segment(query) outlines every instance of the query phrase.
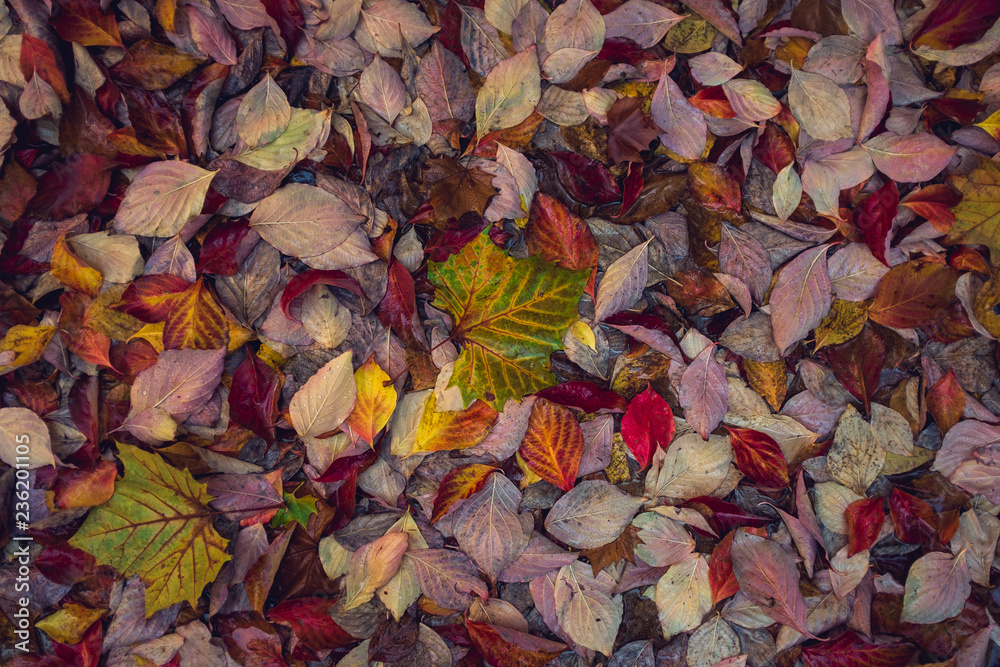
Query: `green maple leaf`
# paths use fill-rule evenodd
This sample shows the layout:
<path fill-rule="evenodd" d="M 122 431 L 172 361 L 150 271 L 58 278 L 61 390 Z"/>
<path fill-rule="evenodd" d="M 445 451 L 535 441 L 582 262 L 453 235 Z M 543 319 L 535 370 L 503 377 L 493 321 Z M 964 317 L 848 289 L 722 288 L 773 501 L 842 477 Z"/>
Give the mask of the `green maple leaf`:
<path fill-rule="evenodd" d="M 949 183 L 962 193 L 963 199 L 952 211 L 955 216 L 955 223 L 948 236 L 946 241 L 954 242 L 986 245 L 990 250 L 991 258 L 994 264 L 1000 263 L 1000 165 L 985 159 L 967 175 L 954 175 L 949 178 Z"/>
<path fill-rule="evenodd" d="M 225 552 L 228 542 L 215 531 L 212 525 L 213 512 L 205 505 L 214 498 L 206 492 L 206 485 L 196 482 L 189 472 L 169 466 L 160 456 L 129 445 L 119 444 L 120 458 L 124 465 L 124 479 L 118 481 L 111 499 L 94 509 L 68 544 L 92 554 L 99 563 L 113 567 L 126 576 L 138 575 L 146 585 L 145 602 L 147 616 L 186 599 L 194 608 L 204 587 L 215 579 L 224 563 L 231 558 Z"/>
<path fill-rule="evenodd" d="M 577 305 L 589 274 L 589 270 L 571 271 L 535 257 L 523 260 L 513 259 L 496 247 L 484 233 L 443 263 L 429 262 L 429 279 L 436 289 L 435 306 L 450 313 L 456 321 L 452 339 L 462 343 L 463 349 L 455 364 L 451 385 L 460 387 L 466 405 L 479 397 L 499 411 L 509 397 L 518 400 L 524 396 L 554 384 L 555 379 L 550 370 L 549 354 L 562 347 L 562 338 L 569 326 L 578 318 Z"/>
<path fill-rule="evenodd" d="M 278 510 L 271 522 L 272 526 L 279 527 L 284 527 L 296 520 L 303 528 L 307 528 L 309 517 L 317 512 L 317 498 L 311 495 L 307 495 L 301 498 L 296 497 L 293 493 L 284 492 L 283 495 L 286 507 Z"/>

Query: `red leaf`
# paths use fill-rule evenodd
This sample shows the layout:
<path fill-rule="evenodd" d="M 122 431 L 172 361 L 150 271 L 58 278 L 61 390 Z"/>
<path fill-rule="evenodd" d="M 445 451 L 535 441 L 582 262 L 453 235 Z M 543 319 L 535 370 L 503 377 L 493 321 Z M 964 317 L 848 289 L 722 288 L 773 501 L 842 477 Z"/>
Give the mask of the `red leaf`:
<path fill-rule="evenodd" d="M 572 152 L 561 151 L 548 153 L 555 165 L 557 176 L 573 198 L 586 204 L 605 204 L 620 201 L 621 191 L 606 167 L 595 160 Z"/>
<path fill-rule="evenodd" d="M 58 0 L 62 8 L 52 21 L 52 26 L 64 40 L 78 43 L 84 46 L 123 46 L 114 13 L 102 13 L 99 0 Z"/>
<path fill-rule="evenodd" d="M 869 412 L 871 399 L 877 388 L 886 353 L 885 343 L 882 337 L 870 327 L 866 326 L 860 334 L 848 342 L 827 348 L 827 356 L 831 369 L 836 377 L 853 396 L 864 403 L 865 410 Z"/>
<path fill-rule="evenodd" d="M 870 548 L 876 541 L 880 533 L 884 522 L 885 515 L 882 498 L 861 499 L 852 503 L 845 509 L 845 518 L 848 527 L 849 543 L 849 550 L 848 557 Z"/>
<path fill-rule="evenodd" d="M 800 657 L 808 667 L 904 667 L 916 651 L 911 645 L 899 643 L 877 645 L 866 642 L 853 632 L 849 630 L 832 641 L 804 648 Z"/>
<path fill-rule="evenodd" d="M 573 214 L 562 202 L 544 193 L 537 193 L 532 201 L 526 231 L 526 241 L 529 252 L 547 261 L 556 262 L 561 266 L 573 270 L 596 267 L 598 262 L 598 247 L 590 228 L 580 217 Z"/>
<path fill-rule="evenodd" d="M 67 645 L 52 641 L 54 655 L 61 660 L 63 664 L 72 665 L 76 667 L 97 667 L 100 660 L 103 641 L 103 625 L 99 622 L 95 622 L 86 632 L 79 643 L 72 645 Z"/>
<path fill-rule="evenodd" d="M 977 41 L 982 38 L 1000 16 L 1000 5 L 993 0 L 942 0 L 927 16 L 922 26 L 912 40 L 912 47 L 924 46 L 941 50 L 952 49 L 960 45 Z"/>
<path fill-rule="evenodd" d="M 58 220 L 71 217 L 79 213 L 86 213 L 98 206 L 107 194 L 111 179 L 112 168 L 116 163 L 103 156 L 87 153 L 77 153 L 68 157 L 65 162 L 57 162 L 39 180 L 36 194 L 29 204 L 29 210 L 34 212 L 40 219 Z"/>
<path fill-rule="evenodd" d="M 909 208 L 932 223 L 934 227 L 943 233 L 950 232 L 956 218 L 950 209 L 958 205 L 962 198 L 961 194 L 942 184 L 932 184 L 908 194 L 900 204 Z"/>
<path fill-rule="evenodd" d="M 938 520 L 935 511 L 927 502 L 894 488 L 889 500 L 889 508 L 897 539 L 910 544 L 930 544 L 937 530 Z"/>
<path fill-rule="evenodd" d="M 19 57 L 19 63 L 22 74 L 27 81 L 36 75 L 46 81 L 55 91 L 64 105 L 70 102 L 70 96 L 64 76 L 56 60 L 55 54 L 46 42 L 25 32 L 21 37 L 21 47 Z"/>
<path fill-rule="evenodd" d="M 747 514 L 737 505 L 709 496 L 700 496 L 686 501 L 683 506 L 693 508 L 706 517 L 712 527 L 719 533 L 729 532 L 735 528 L 743 526 L 758 527 L 767 525 L 771 520 L 765 517 Z"/>
<path fill-rule="evenodd" d="M 239 268 L 239 262 L 237 254 L 241 243 L 249 231 L 249 223 L 245 218 L 233 221 L 228 221 L 218 225 L 208 232 L 201 247 L 197 269 L 198 273 L 204 273 L 227 276 L 235 274 Z"/>
<path fill-rule="evenodd" d="M 709 210 L 718 211 L 730 211 L 739 212 L 741 207 L 741 199 L 740 186 L 724 169 L 713 163 L 700 162 L 689 165 L 687 181 L 689 190 L 696 201 Z"/>
<path fill-rule="evenodd" d="M 46 547 L 32 562 L 33 566 L 48 579 L 57 584 L 71 586 L 84 580 L 93 574 L 96 567 L 96 559 L 88 553 L 65 544 L 55 544 Z"/>
<path fill-rule="evenodd" d="M 953 370 L 949 370 L 947 374 L 936 382 L 931 388 L 927 395 L 927 406 L 942 433 L 947 433 L 962 417 L 965 407 L 966 399 L 965 394 Z"/>
<path fill-rule="evenodd" d="M 169 274 L 156 274 L 137 278 L 124 292 L 120 301 L 111 307 L 148 323 L 155 323 L 165 321 L 174 305 L 177 296 L 189 288 L 192 284 L 182 278 Z"/>
<path fill-rule="evenodd" d="M 884 276 L 878 286 L 874 301 L 869 309 L 869 319 L 883 325 L 894 328 L 915 328 L 929 324 L 942 315 L 954 297 L 954 290 L 958 277 L 958 272 L 947 265 L 929 258 L 921 258 L 895 266 Z"/>
<path fill-rule="evenodd" d="M 542 667 L 565 650 L 565 645 L 537 637 L 505 627 L 472 621 L 467 619 L 466 624 L 471 639 L 476 648 L 486 661 L 495 667 Z"/>
<path fill-rule="evenodd" d="M 613 391 L 602 389 L 592 382 L 586 381 L 571 381 L 539 391 L 535 395 L 555 403 L 581 410 L 585 413 L 594 413 L 603 411 L 614 412 L 625 412 L 629 402 Z"/>
<path fill-rule="evenodd" d="M 394 259 L 389 263 L 386 292 L 376 311 L 380 322 L 387 326 L 409 346 L 414 344 L 418 347 L 426 348 L 423 329 L 416 311 L 415 292 L 413 277 L 403 265 Z"/>
<path fill-rule="evenodd" d="M 644 188 L 645 182 L 643 176 L 643 168 L 640 162 L 639 166 L 635 166 L 630 162 L 627 168 L 627 172 L 623 182 L 622 206 L 620 212 L 614 217 L 618 218 L 625 214 L 628 209 L 637 201 Z"/>
<path fill-rule="evenodd" d="M 289 627 L 300 642 L 310 649 L 318 651 L 343 647 L 358 641 L 341 628 L 330 615 L 330 610 L 336 605 L 336 600 L 321 598 L 301 598 L 282 602 L 267 611 L 267 618 L 274 623 Z"/>
<path fill-rule="evenodd" d="M 861 203 L 855 211 L 855 223 L 861 232 L 865 242 L 871 250 L 873 255 L 885 265 L 889 266 L 886 256 L 888 235 L 892 228 L 893 220 L 897 212 L 899 201 L 899 193 L 894 181 L 888 181 L 885 185 Z"/>
<path fill-rule="evenodd" d="M 734 595 L 740 590 L 733 571 L 731 552 L 735 531 L 731 531 L 715 545 L 709 564 L 709 570 L 708 575 L 713 597 L 713 605 L 720 601 Z"/>
<path fill-rule="evenodd" d="M 568 491 L 573 488 L 584 447 L 583 433 L 573 413 L 569 409 L 539 398 L 534 404 L 529 418 L 528 429 L 520 445 L 519 452 L 524 461 L 541 477 L 564 491 Z"/>
<path fill-rule="evenodd" d="M 287 318 L 295 320 L 289 309 L 291 303 L 313 285 L 321 284 L 344 289 L 353 293 L 363 300 L 365 297 L 364 292 L 355 280 L 350 276 L 342 271 L 336 270 L 319 270 L 309 269 L 293 277 L 288 283 L 283 292 L 280 303 L 282 311 Z"/>
<path fill-rule="evenodd" d="M 268 443 L 274 442 L 276 436 L 274 425 L 277 419 L 279 379 L 277 372 L 269 366 L 247 347 L 245 360 L 235 369 L 228 399 L 231 419 L 254 432 Z"/>
<path fill-rule="evenodd" d="M 758 159 L 773 172 L 777 174 L 786 166 L 795 160 L 795 146 L 786 132 L 773 122 L 768 121 L 765 125 L 765 129 L 754 150 L 754 156 Z"/>
<path fill-rule="evenodd" d="M 736 118 L 736 114 L 732 107 L 721 86 L 714 86 L 698 91 L 696 94 L 689 98 L 689 102 L 698 109 L 714 117 L 724 119 Z"/>
<path fill-rule="evenodd" d="M 747 428 L 727 427 L 736 460 L 736 464 L 740 471 L 756 484 L 769 488 L 783 488 L 789 486 L 789 474 L 786 460 L 777 442 L 767 434 Z"/>
<path fill-rule="evenodd" d="M 497 469 L 491 466 L 479 464 L 471 464 L 452 470 L 443 478 L 438 488 L 438 492 L 434 502 L 431 522 L 435 523 L 445 515 L 456 502 L 467 498 L 482 489 L 488 476 Z"/>
<path fill-rule="evenodd" d="M 632 399 L 622 420 L 621 431 L 622 438 L 643 469 L 648 466 L 656 449 L 666 449 L 673 439 L 675 432 L 675 423 L 673 414 L 669 404 L 649 385 L 644 391 Z"/>

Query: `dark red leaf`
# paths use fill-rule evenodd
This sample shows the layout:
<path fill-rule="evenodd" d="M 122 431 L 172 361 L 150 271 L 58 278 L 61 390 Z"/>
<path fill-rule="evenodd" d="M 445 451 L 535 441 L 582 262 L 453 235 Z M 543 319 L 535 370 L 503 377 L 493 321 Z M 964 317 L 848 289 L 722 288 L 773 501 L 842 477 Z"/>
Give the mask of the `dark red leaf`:
<path fill-rule="evenodd" d="M 855 223 L 861 232 L 865 242 L 871 250 L 873 255 L 885 265 L 889 266 L 886 255 L 888 236 L 892 228 L 893 220 L 896 215 L 899 203 L 899 193 L 894 181 L 888 181 L 885 185 L 861 203 L 855 210 Z"/>
<path fill-rule="evenodd" d="M 870 409 L 871 398 L 878 387 L 879 379 L 884 364 L 886 352 L 884 339 L 871 327 L 866 326 L 860 334 L 848 342 L 827 348 L 826 354 L 832 371 L 837 378 L 854 397 L 863 402 L 866 412 Z"/>
<path fill-rule="evenodd" d="M 817 644 L 803 649 L 801 656 L 807 667 L 902 667 L 907 664 L 916 650 L 907 643 L 877 644 L 868 643 L 850 630 L 830 642 Z"/>
<path fill-rule="evenodd" d="M 145 322 L 154 323 L 165 321 L 173 308 L 176 301 L 176 295 L 180 295 L 191 286 L 190 282 L 171 274 L 156 274 L 148 276 L 143 276 L 135 280 L 124 292 L 120 301 L 114 305 L 113 309 L 133 316 Z"/>
<path fill-rule="evenodd" d="M 950 369 L 947 374 L 935 383 L 927 393 L 927 407 L 942 433 L 947 433 L 961 418 L 964 412 L 966 401 L 965 393 L 959 382 L 954 370 Z"/>
<path fill-rule="evenodd" d="M 624 412 L 628 404 L 626 400 L 615 392 L 601 388 L 597 385 L 588 381 L 570 381 L 539 391 L 534 395 L 558 404 L 578 409 L 586 413 L 594 413 L 602 411 L 613 412 Z"/>
<path fill-rule="evenodd" d="M 683 506 L 694 508 L 704 515 L 717 533 L 725 533 L 742 526 L 758 527 L 767 525 L 771 520 L 766 517 L 747 514 L 738 505 L 724 501 L 718 498 L 707 496 L 700 496 L 686 501 Z"/>
<path fill-rule="evenodd" d="M 896 537 L 901 541 L 912 544 L 930 544 L 938 528 L 938 518 L 933 508 L 926 502 L 894 487 L 888 503 L 891 517 L 895 528 Z"/>
<path fill-rule="evenodd" d="M 416 345 L 423 348 L 427 347 L 422 327 L 416 311 L 414 284 L 413 277 L 403 265 L 393 258 L 388 267 L 387 286 L 385 294 L 376 311 L 379 320 L 383 325 L 388 327 L 408 345 Z"/>
<path fill-rule="evenodd" d="M 279 379 L 277 372 L 269 366 L 248 348 L 246 348 L 246 358 L 234 371 L 232 384 L 228 399 L 231 419 L 252 431 L 269 443 L 275 440 L 275 423 L 277 418 Z"/>
<path fill-rule="evenodd" d="M 849 545 L 848 558 L 861 551 L 869 549 L 876 541 L 881 531 L 885 517 L 883 499 L 879 498 L 857 500 L 849 505 L 845 511 L 845 519 L 848 527 Z"/>
<path fill-rule="evenodd" d="M 642 162 L 641 151 L 649 150 L 649 144 L 659 136 L 660 130 L 642 109 L 642 98 L 626 97 L 616 100 L 607 113 L 609 130 L 608 141 L 608 157 L 613 163 L 628 162 Z"/>
<path fill-rule="evenodd" d="M 714 547 L 709 564 L 709 570 L 708 575 L 713 597 L 713 603 L 717 603 L 722 600 L 736 594 L 739 590 L 739 584 L 736 580 L 732 563 L 731 552 L 735 531 L 731 531 L 720 540 Z"/>
<path fill-rule="evenodd" d="M 585 204 L 606 204 L 620 201 L 622 196 L 619 187 L 606 167 L 595 160 L 572 152 L 556 152 L 547 153 L 555 166 L 558 178 L 573 198 Z"/>
<path fill-rule="evenodd" d="M 537 193 L 532 201 L 526 230 L 526 241 L 529 252 L 547 261 L 556 262 L 561 266 L 573 270 L 596 267 L 598 262 L 598 245 L 588 225 L 578 216 L 572 213 L 562 202 L 544 193 Z"/>
<path fill-rule="evenodd" d="M 1000 16 L 1000 5 L 990 0 L 941 0 L 927 16 L 923 24 L 914 36 L 911 43 L 913 47 L 924 46 L 935 49 L 946 50 L 980 40 Z"/>
<path fill-rule="evenodd" d="M 297 640 L 309 648 L 318 651 L 348 646 L 357 640 L 339 626 L 330 615 L 330 610 L 336 605 L 336 600 L 311 597 L 285 601 L 269 609 L 266 616 L 271 622 L 291 628 Z"/>
<path fill-rule="evenodd" d="M 618 218 L 625 214 L 628 209 L 635 203 L 644 189 L 645 183 L 643 176 L 643 169 L 641 165 L 637 166 L 629 161 L 626 175 L 622 184 L 622 204 L 621 211 L 614 217 Z"/>
<path fill-rule="evenodd" d="M 202 244 L 197 267 L 197 272 L 227 276 L 235 274 L 240 269 L 237 254 L 240 244 L 249 231 L 249 223 L 245 218 L 232 221 L 227 221 L 212 228 L 206 236 Z"/>

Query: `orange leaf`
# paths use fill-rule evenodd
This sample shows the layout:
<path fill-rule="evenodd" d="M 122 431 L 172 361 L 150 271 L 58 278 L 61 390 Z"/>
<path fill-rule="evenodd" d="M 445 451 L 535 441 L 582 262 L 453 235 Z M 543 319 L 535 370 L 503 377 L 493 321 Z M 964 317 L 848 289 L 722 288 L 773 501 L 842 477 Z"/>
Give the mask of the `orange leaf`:
<path fill-rule="evenodd" d="M 229 327 L 224 313 L 221 307 L 205 286 L 203 277 L 177 296 L 165 322 L 163 334 L 164 349 L 217 349 L 227 345 Z"/>
<path fill-rule="evenodd" d="M 21 37 L 21 47 L 19 57 L 19 63 L 22 74 L 26 80 L 30 80 L 33 75 L 37 75 L 48 83 L 55 91 L 64 104 L 69 103 L 70 97 L 63 73 L 56 61 L 54 53 L 47 43 L 25 32 Z"/>
<path fill-rule="evenodd" d="M 739 212 L 741 207 L 741 196 L 739 184 L 722 168 L 715 164 L 709 163 L 696 163 L 689 166 L 688 175 L 688 187 L 695 200 L 707 209 L 718 211 L 723 211 L 727 210 Z"/>
<path fill-rule="evenodd" d="M 947 433 L 962 417 L 965 406 L 965 394 L 953 370 L 949 370 L 947 374 L 936 382 L 931 388 L 927 395 L 927 406 L 942 433 Z"/>
<path fill-rule="evenodd" d="M 568 491 L 574 486 L 584 446 L 583 434 L 579 424 L 571 411 L 564 407 L 540 398 L 534 404 L 529 420 L 528 429 L 521 443 L 519 451 L 526 463 L 541 477 L 564 491 Z"/>
<path fill-rule="evenodd" d="M 112 309 L 132 316 L 146 323 L 164 322 L 175 307 L 178 296 L 191 287 L 191 283 L 171 274 L 155 274 L 140 277 L 126 288 L 119 302 L 113 305 Z"/>
<path fill-rule="evenodd" d="M 542 667 L 565 650 L 565 645 L 501 626 L 478 622 L 467 619 L 466 624 L 470 638 L 479 652 L 488 663 L 497 667 Z"/>
<path fill-rule="evenodd" d="M 357 387 L 357 397 L 354 409 L 346 420 L 351 429 L 372 446 L 375 435 L 386 426 L 396 406 L 397 396 L 392 384 L 386 385 L 391 379 L 375 361 L 373 355 L 354 373 Z"/>
<path fill-rule="evenodd" d="M 526 230 L 526 241 L 529 252 L 533 255 L 539 255 L 543 260 L 556 262 L 561 266 L 573 270 L 596 267 L 598 262 L 598 246 L 590 229 L 582 219 L 574 214 L 561 201 L 543 193 L 537 193 L 531 203 L 531 208 Z"/>
<path fill-rule="evenodd" d="M 472 464 L 452 470 L 441 481 L 434 504 L 431 522 L 435 523 L 447 513 L 456 502 L 466 499 L 481 489 L 490 473 L 497 471 L 494 467 L 481 464 Z"/>
<path fill-rule="evenodd" d="M 70 351 L 85 361 L 110 368 L 114 368 L 109 357 L 111 340 L 107 335 L 85 326 L 70 336 L 63 336 L 67 341 Z"/>
<path fill-rule="evenodd" d="M 59 12 L 52 22 L 52 26 L 64 40 L 78 43 L 83 46 L 123 46 L 117 23 L 113 12 L 105 14 L 101 12 L 99 3 L 92 0 L 62 0 Z"/>
<path fill-rule="evenodd" d="M 58 238 L 53 251 L 51 262 L 52 275 L 63 284 L 79 292 L 94 296 L 98 294 L 103 283 L 103 279 L 100 272 L 84 263 L 69 247 L 65 240 L 65 233 Z"/>
<path fill-rule="evenodd" d="M 639 529 L 629 523 L 615 540 L 598 548 L 581 551 L 581 555 L 589 560 L 595 577 L 608 566 L 617 563 L 623 559 L 630 563 L 635 565 L 634 554 L 634 548 L 643 542 L 638 535 Z"/>
<path fill-rule="evenodd" d="M 770 488 L 783 488 L 789 486 L 789 477 L 787 463 L 781 449 L 774 439 L 764 433 L 750 429 L 733 427 L 727 427 L 734 452 L 737 468 L 755 483 Z"/>
<path fill-rule="evenodd" d="M 54 487 L 54 503 L 57 508 L 64 509 L 94 507 L 107 501 L 112 497 L 117 469 L 113 462 L 99 459 L 94 468 L 90 470 L 62 468 Z"/>
<path fill-rule="evenodd" d="M 475 445 L 482 441 L 489 432 L 498 413 L 479 398 L 465 411 L 436 412 L 436 400 L 433 393 L 427 402 L 417 430 L 413 453 L 464 449 Z"/>

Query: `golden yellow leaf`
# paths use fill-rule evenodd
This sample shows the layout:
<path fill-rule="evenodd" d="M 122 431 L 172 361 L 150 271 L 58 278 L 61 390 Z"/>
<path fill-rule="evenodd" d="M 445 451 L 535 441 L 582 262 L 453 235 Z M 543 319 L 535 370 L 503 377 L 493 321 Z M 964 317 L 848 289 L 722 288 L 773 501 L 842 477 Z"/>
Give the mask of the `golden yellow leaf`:
<path fill-rule="evenodd" d="M 35 362 L 41 355 L 56 331 L 56 327 L 46 326 L 38 326 L 16 325 L 9 329 L 6 335 L 0 342 L 0 376 L 21 367 Z M 14 353 L 12 357 L 4 353 Z"/>
<path fill-rule="evenodd" d="M 844 343 L 858 335 L 862 330 L 867 319 L 868 307 L 866 302 L 845 301 L 837 299 L 833 303 L 829 312 L 815 330 L 816 350 L 829 345 Z"/>
<path fill-rule="evenodd" d="M 99 293 L 103 280 L 100 272 L 89 266 L 78 257 L 68 245 L 64 233 L 58 239 L 54 247 L 51 262 L 52 275 L 63 284 L 76 291 L 95 296 Z"/>
<path fill-rule="evenodd" d="M 396 390 L 390 382 L 390 378 L 375 361 L 372 355 L 354 374 L 357 387 L 357 397 L 353 412 L 347 417 L 346 422 L 351 428 L 356 433 L 371 446 L 375 437 L 386 425 L 395 409 L 397 400 Z"/>

